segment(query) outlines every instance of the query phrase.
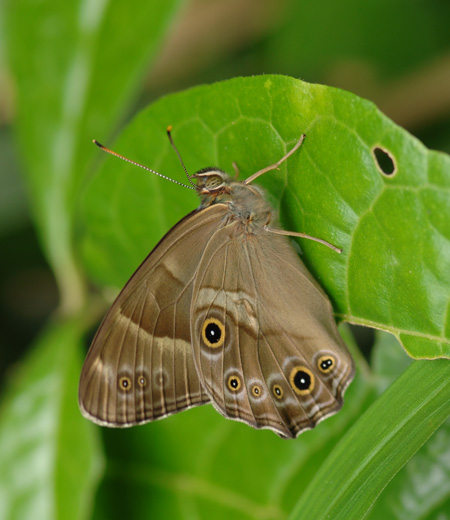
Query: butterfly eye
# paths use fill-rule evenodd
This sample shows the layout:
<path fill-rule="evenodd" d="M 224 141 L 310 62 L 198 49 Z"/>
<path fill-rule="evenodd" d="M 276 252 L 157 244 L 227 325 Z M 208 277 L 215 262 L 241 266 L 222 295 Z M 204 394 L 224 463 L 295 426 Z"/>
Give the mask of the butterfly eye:
<path fill-rule="evenodd" d="M 222 346 L 225 340 L 225 328 L 223 323 L 217 319 L 213 318 L 209 318 L 204 322 L 202 330 L 202 337 L 205 345 L 211 348 L 218 348 Z"/>
<path fill-rule="evenodd" d="M 284 394 L 283 390 L 281 386 L 277 384 L 274 384 L 272 388 L 272 391 L 275 397 L 280 400 L 283 398 L 283 394 Z"/>
<path fill-rule="evenodd" d="M 238 392 L 241 388 L 242 384 L 240 379 L 237 375 L 233 375 L 228 378 L 227 385 L 230 391 L 234 392 Z"/>
<path fill-rule="evenodd" d="M 197 179 L 197 184 L 203 194 L 206 189 L 206 193 L 216 193 L 221 191 L 226 188 L 228 184 L 226 180 L 228 176 L 222 171 L 216 168 L 209 167 L 201 170 L 196 173 L 193 177 Z"/>
<path fill-rule="evenodd" d="M 293 368 L 290 374 L 289 380 L 292 388 L 299 395 L 304 395 L 310 392 L 314 389 L 315 381 L 314 374 L 310 370 L 302 366 L 298 366 Z"/>
<path fill-rule="evenodd" d="M 335 366 L 335 360 L 332 356 L 328 355 L 325 355 L 320 357 L 317 362 L 318 368 L 322 373 L 327 374 L 332 371 Z"/>
<path fill-rule="evenodd" d="M 119 378 L 119 389 L 127 392 L 131 390 L 132 385 L 130 377 L 124 376 Z"/>
<path fill-rule="evenodd" d="M 220 176 L 216 175 L 211 175 L 211 176 L 207 178 L 206 183 L 205 183 L 207 188 L 211 190 L 217 189 L 219 187 L 223 185 L 223 180 Z"/>

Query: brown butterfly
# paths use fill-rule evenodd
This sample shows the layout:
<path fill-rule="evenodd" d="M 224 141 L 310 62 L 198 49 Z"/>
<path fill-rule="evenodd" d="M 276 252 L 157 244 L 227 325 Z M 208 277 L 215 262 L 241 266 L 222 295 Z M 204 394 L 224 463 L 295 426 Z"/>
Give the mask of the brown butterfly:
<path fill-rule="evenodd" d="M 273 227 L 273 210 L 267 201 L 262 189 L 251 184 L 260 175 L 276 168 L 298 149 L 303 141 L 303 135 L 295 146 L 276 163 L 239 182 L 217 168 L 206 168 L 189 177 L 190 188 L 196 190 L 201 200 L 200 207 L 186 216 L 168 232 L 136 271 L 119 295 L 104 319 L 92 343 L 82 371 L 79 389 L 79 403 L 83 415 L 101 426 L 126 427 L 158 419 L 198 405 L 210 403 L 227 418 L 242 421 L 255 428 L 270 428 L 281 437 L 294 438 L 341 408 L 343 394 L 355 374 L 352 359 L 338 332 L 329 299 L 301 261 L 285 235 L 313 239 L 341 252 L 329 243 L 302 233 L 288 232 Z M 104 150 L 129 161 L 96 142 Z M 180 158 L 168 128 L 169 139 Z"/>

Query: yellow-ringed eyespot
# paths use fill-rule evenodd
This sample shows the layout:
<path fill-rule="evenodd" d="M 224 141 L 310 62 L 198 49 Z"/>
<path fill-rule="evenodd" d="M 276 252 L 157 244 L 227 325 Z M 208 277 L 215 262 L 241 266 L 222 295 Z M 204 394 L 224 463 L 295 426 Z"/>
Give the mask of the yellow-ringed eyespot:
<path fill-rule="evenodd" d="M 142 388 L 146 386 L 147 382 L 145 377 L 141 375 L 142 376 L 139 376 L 137 380 L 140 387 L 142 387 Z"/>
<path fill-rule="evenodd" d="M 223 323 L 219 320 L 215 318 L 209 318 L 204 321 L 202 329 L 202 337 L 203 341 L 207 347 L 213 348 L 217 348 L 221 347 L 224 343 L 225 339 L 225 327 Z"/>
<path fill-rule="evenodd" d="M 315 382 L 315 378 L 313 373 L 307 368 L 303 366 L 295 366 L 291 371 L 289 379 L 291 386 L 295 392 L 299 395 L 304 395 L 310 393 L 314 388 Z"/>
<path fill-rule="evenodd" d="M 326 374 L 330 372 L 334 369 L 335 365 L 335 360 L 333 356 L 329 355 L 323 355 L 325 356 L 321 356 L 317 361 L 317 364 L 318 368 L 321 372 Z"/>
<path fill-rule="evenodd" d="M 283 397 L 284 392 L 282 388 L 279 384 L 274 384 L 272 388 L 273 395 L 278 399 L 281 400 Z"/>
<path fill-rule="evenodd" d="M 126 376 L 122 376 L 119 380 L 119 388 L 122 390 L 127 392 L 131 390 L 132 385 L 131 380 L 130 378 Z"/>
<path fill-rule="evenodd" d="M 227 383 L 228 389 L 233 392 L 238 392 L 241 388 L 242 385 L 241 380 L 238 376 L 234 375 L 230 375 L 227 381 Z"/>
<path fill-rule="evenodd" d="M 253 397 L 257 398 L 261 397 L 262 393 L 262 387 L 257 384 L 253 384 L 251 387 L 251 392 L 253 396 Z"/>

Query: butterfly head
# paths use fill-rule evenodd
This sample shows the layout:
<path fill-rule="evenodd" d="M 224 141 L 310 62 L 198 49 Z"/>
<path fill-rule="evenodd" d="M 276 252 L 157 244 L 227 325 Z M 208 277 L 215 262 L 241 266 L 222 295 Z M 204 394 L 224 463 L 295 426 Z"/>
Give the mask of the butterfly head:
<path fill-rule="evenodd" d="M 202 205 L 205 206 L 209 205 L 214 202 L 224 202 L 230 198 L 230 187 L 232 180 L 228 174 L 218 168 L 208 167 L 197 172 L 197 173 L 191 177 L 197 180 L 197 189 L 199 194 L 202 199 Z"/>

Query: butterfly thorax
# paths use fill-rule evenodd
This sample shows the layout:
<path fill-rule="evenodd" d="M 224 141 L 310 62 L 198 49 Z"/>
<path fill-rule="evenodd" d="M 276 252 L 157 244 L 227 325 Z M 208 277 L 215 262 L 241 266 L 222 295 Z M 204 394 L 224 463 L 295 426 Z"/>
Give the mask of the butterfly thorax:
<path fill-rule="evenodd" d="M 238 220 L 242 225 L 242 232 L 245 234 L 254 234 L 263 231 L 265 226 L 267 226 L 271 220 L 273 209 L 265 198 L 264 192 L 261 188 L 233 180 L 231 176 L 224 172 L 215 168 L 207 168 L 196 173 L 197 185 L 198 192 L 201 198 L 201 208 L 205 208 L 215 204 L 226 204 L 229 209 L 229 222 Z"/>

